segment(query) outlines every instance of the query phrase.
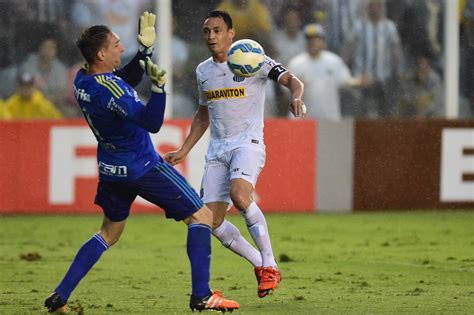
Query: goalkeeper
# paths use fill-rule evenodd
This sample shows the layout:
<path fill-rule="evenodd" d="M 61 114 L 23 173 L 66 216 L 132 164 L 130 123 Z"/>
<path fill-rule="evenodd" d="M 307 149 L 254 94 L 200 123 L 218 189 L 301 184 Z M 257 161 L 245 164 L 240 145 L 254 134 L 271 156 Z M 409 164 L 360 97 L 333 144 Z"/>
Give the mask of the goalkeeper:
<path fill-rule="evenodd" d="M 122 54 L 125 50 L 117 35 L 104 25 L 91 26 L 83 32 L 76 43 L 88 66 L 78 71 L 74 83 L 75 96 L 88 123 L 98 142 L 98 159 L 99 181 L 95 203 L 103 208 L 104 218 L 100 230 L 82 245 L 63 279 L 53 292 L 45 301 L 45 306 L 49 312 L 65 311 L 68 298 L 80 281 L 100 258 L 103 252 L 118 241 L 124 229 L 131 205 L 138 195 L 164 209 L 167 218 L 182 221 L 188 225 L 187 251 L 191 265 L 192 289 L 190 304 L 192 310 L 212 310 L 225 311 L 239 308 L 239 303 L 224 299 L 221 292 L 212 292 L 209 287 L 210 268 L 212 212 L 205 206 L 196 193 L 179 173 L 163 161 L 154 149 L 148 132 L 157 133 L 162 126 L 166 99 L 164 90 L 165 80 L 165 72 L 152 62 L 150 56 L 155 37 L 155 15 L 146 12 L 141 16 L 138 39 L 141 49 L 135 58 L 121 70 L 114 70 L 120 66 Z M 144 72 L 147 74 L 152 84 L 150 99 L 146 105 L 142 103 L 133 87 L 139 83 Z"/>

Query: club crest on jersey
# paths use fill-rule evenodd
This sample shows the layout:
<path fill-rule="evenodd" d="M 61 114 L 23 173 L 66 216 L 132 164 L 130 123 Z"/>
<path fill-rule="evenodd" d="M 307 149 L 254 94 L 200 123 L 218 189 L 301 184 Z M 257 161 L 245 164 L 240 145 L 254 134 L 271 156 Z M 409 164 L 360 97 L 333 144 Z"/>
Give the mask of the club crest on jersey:
<path fill-rule="evenodd" d="M 227 88 L 212 90 L 206 91 L 206 96 L 208 101 L 237 98 L 242 98 L 246 96 L 245 89 L 245 87 L 237 87 L 235 88 Z"/>
<path fill-rule="evenodd" d="M 243 77 L 239 77 L 241 76 L 234 75 L 233 77 L 233 81 L 237 82 L 241 82 L 245 80 L 245 78 Z"/>

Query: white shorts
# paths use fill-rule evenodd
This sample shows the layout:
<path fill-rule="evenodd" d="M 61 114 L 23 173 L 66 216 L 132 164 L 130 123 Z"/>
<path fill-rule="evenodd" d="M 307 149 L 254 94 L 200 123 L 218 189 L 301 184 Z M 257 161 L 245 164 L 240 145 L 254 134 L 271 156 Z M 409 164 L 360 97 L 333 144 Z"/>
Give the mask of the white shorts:
<path fill-rule="evenodd" d="M 240 147 L 223 154 L 216 159 L 210 160 L 206 162 L 203 178 L 202 179 L 200 195 L 204 203 L 215 202 L 223 202 L 232 203 L 230 196 L 230 181 L 239 178 L 243 179 L 251 183 L 255 189 L 258 177 L 264 166 L 266 155 L 264 148 L 258 147 Z"/>

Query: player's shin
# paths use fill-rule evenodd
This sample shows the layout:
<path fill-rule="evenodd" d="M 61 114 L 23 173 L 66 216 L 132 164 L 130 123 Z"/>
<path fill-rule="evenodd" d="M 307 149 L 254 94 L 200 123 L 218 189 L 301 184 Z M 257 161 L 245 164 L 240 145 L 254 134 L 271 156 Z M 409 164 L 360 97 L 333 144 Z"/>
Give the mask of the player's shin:
<path fill-rule="evenodd" d="M 221 225 L 214 230 L 213 234 L 222 244 L 224 246 L 232 251 L 248 260 L 254 267 L 261 266 L 262 264 L 262 260 L 260 252 L 255 249 L 241 234 L 238 228 L 230 222 L 224 219 Z"/>
<path fill-rule="evenodd" d="M 97 232 L 93 237 L 83 244 L 76 255 L 67 273 L 55 291 L 60 295 L 63 302 L 66 302 L 72 292 L 81 280 L 100 258 L 104 251 L 106 251 L 109 247 L 106 241 Z"/>
<path fill-rule="evenodd" d="M 210 272 L 211 246 L 211 227 L 204 224 L 188 224 L 187 251 L 191 265 L 192 285 L 192 295 L 199 298 L 204 297 L 212 293 L 209 286 Z"/>
<path fill-rule="evenodd" d="M 263 266 L 271 266 L 276 267 L 276 262 L 273 253 L 269 234 L 267 225 L 266 220 L 261 210 L 254 201 L 249 206 L 249 207 L 240 212 L 245 219 L 249 232 L 251 236 L 261 253 Z"/>

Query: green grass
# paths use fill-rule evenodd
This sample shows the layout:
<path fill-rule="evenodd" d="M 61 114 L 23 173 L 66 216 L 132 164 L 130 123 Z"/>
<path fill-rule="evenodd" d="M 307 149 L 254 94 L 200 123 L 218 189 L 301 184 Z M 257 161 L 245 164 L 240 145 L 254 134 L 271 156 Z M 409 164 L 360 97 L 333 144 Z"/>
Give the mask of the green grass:
<path fill-rule="evenodd" d="M 211 287 L 223 290 L 226 296 L 240 302 L 242 308 L 233 314 L 474 314 L 474 211 L 462 212 L 413 212 L 337 215 L 267 215 L 275 254 L 279 258 L 283 279 L 279 289 L 269 297 L 260 300 L 256 294 L 256 282 L 250 264 L 213 241 Z M 71 296 L 69 304 L 77 307 L 73 314 L 82 309 L 85 314 L 180 314 L 189 313 L 190 276 L 185 244 L 186 232 L 184 224 L 167 220 L 162 216 L 134 216 L 130 218 L 122 240 L 104 255 Z M 41 303 L 62 278 L 78 248 L 98 229 L 101 219 L 97 216 L 0 216 L 0 314 L 45 314 Z M 231 220 L 248 236 L 243 220 L 238 216 L 229 216 Z M 38 253 L 39 259 L 28 261 L 19 256 Z"/>

